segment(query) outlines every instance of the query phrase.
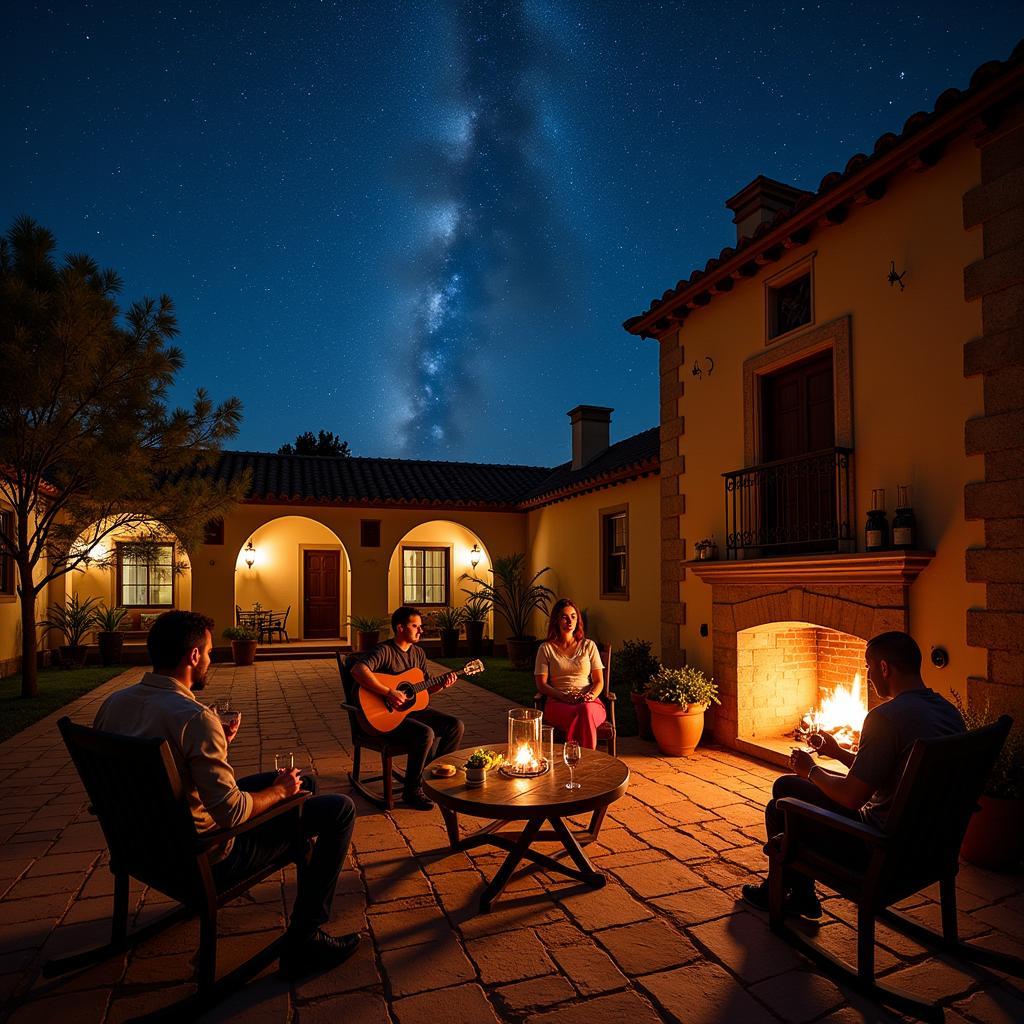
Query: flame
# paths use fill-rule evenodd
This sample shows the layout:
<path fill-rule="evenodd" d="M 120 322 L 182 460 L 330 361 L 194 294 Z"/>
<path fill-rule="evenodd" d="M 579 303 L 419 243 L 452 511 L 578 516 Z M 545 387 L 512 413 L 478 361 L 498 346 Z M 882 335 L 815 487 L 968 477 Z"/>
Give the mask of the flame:
<path fill-rule="evenodd" d="M 534 770 L 537 766 L 538 762 L 535 754 L 530 744 L 522 741 L 516 749 L 513 759 L 513 767 L 520 770 Z"/>
<path fill-rule="evenodd" d="M 819 708 L 810 710 L 804 717 L 802 725 L 806 730 L 816 722 L 821 732 L 831 732 L 842 746 L 851 748 L 859 741 L 860 735 L 867 712 L 866 703 L 861 693 L 862 684 L 861 673 L 856 673 L 850 687 L 839 685 L 823 697 Z"/>

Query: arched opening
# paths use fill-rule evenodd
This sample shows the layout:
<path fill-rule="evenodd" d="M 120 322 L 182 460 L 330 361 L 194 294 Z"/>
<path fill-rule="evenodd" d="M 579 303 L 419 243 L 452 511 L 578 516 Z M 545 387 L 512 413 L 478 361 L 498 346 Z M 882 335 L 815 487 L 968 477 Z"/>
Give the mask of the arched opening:
<path fill-rule="evenodd" d="M 461 524 L 446 520 L 432 520 L 418 525 L 407 532 L 396 545 L 389 562 L 388 583 L 388 607 L 393 609 L 403 604 L 413 604 L 422 609 L 425 615 L 441 607 L 462 608 L 469 597 L 463 590 L 469 585 L 459 578 L 464 574 L 475 575 L 484 580 L 489 580 L 490 554 L 480 536 Z M 493 637 L 493 612 L 488 614 L 485 636 Z"/>
<path fill-rule="evenodd" d="M 348 635 L 347 619 L 350 613 L 350 563 L 344 544 L 330 528 L 309 517 L 288 515 L 268 521 L 251 534 L 236 556 L 234 595 L 236 614 L 257 612 L 268 622 L 271 614 L 281 623 L 290 641 L 344 641 Z M 284 640 L 282 635 L 274 634 L 274 641 Z"/>

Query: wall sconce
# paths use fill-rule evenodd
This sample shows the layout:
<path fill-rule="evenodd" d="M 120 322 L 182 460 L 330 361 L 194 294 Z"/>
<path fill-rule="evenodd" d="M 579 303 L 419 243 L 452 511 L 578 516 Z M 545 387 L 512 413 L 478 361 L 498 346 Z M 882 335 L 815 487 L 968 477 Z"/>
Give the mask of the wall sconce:
<path fill-rule="evenodd" d="M 887 280 L 890 286 L 899 285 L 901 293 L 905 288 L 903 279 L 907 271 L 905 270 L 901 273 L 897 273 L 895 266 L 894 260 L 891 260 L 891 267 L 887 277 Z"/>
<path fill-rule="evenodd" d="M 250 538 L 244 549 L 244 558 L 247 568 L 251 570 L 252 569 L 256 559 L 256 550 Z"/>
<path fill-rule="evenodd" d="M 695 359 L 691 373 L 694 377 L 702 378 L 705 372 L 710 377 L 714 371 L 715 363 L 711 356 L 705 356 L 704 360 L 707 364 L 706 372 L 701 366 L 699 361 Z"/>
<path fill-rule="evenodd" d="M 481 558 L 481 550 L 477 544 L 474 544 L 470 552 L 470 563 L 473 570 L 477 568 Z"/>

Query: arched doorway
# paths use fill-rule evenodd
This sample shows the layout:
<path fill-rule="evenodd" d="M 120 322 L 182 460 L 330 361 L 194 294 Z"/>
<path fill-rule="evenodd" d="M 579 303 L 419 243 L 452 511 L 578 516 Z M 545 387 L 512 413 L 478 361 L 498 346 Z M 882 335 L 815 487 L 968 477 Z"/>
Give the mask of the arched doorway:
<path fill-rule="evenodd" d="M 305 516 L 287 515 L 266 522 L 251 534 L 236 555 L 234 593 L 236 610 L 273 612 L 286 618 L 285 627 L 290 640 L 344 640 L 348 634 L 347 620 L 350 613 L 350 562 L 343 542 L 331 529 L 314 519 Z"/>

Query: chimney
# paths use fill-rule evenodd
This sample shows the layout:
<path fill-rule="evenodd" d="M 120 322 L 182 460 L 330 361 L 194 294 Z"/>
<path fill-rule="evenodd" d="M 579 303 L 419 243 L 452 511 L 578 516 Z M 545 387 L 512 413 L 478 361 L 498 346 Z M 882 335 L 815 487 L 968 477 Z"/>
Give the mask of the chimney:
<path fill-rule="evenodd" d="M 613 409 L 609 407 L 581 405 L 568 412 L 572 427 L 572 470 L 577 471 L 608 450 L 609 442 L 610 420 Z"/>
<path fill-rule="evenodd" d="M 791 211 L 800 197 L 809 193 L 764 176 L 759 176 L 725 202 L 726 207 L 733 211 L 737 242 L 744 237 L 752 237 L 755 231 L 760 224 L 772 221 L 779 210 Z"/>

